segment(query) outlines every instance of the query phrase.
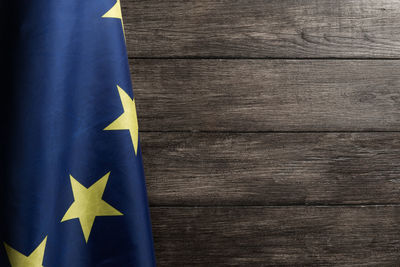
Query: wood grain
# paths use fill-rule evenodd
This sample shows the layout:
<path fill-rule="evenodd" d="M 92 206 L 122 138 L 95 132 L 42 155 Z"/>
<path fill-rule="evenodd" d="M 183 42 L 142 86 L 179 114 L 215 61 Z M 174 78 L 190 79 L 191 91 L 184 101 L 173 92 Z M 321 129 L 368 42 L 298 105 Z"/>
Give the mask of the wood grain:
<path fill-rule="evenodd" d="M 324 60 L 133 60 L 132 74 L 140 126 L 142 131 L 237 131 L 244 132 L 267 131 L 400 131 L 400 61 L 370 60 L 355 61 L 341 60 L 328 61 Z"/>
<path fill-rule="evenodd" d="M 399 252 L 400 248 L 400 208 L 396 206 L 381 206 L 379 207 L 212 207 L 194 208 L 162 207 L 152 208 L 153 229 L 156 247 L 156 253 L 159 266 L 400 266 Z"/>
<path fill-rule="evenodd" d="M 355 204 L 400 203 L 400 133 L 228 133 L 141 133 L 141 141 L 150 202 L 153 205 L 193 206 L 200 205 L 254 205 Z"/>
<path fill-rule="evenodd" d="M 296 1 L 290 0 L 234 0 L 191 0 L 187 1 L 173 0 L 122 0 L 129 56 L 134 57 L 190 57 L 279 58 L 400 58 L 400 2 L 395 0 L 300 0 Z"/>
<path fill-rule="evenodd" d="M 217 0 L 145 0 L 122 1 L 127 38 L 128 52 L 133 68 L 133 81 L 141 131 L 141 140 L 151 209 L 158 266 L 400 266 L 400 71 L 400 61 L 382 59 L 400 59 L 400 2 L 395 0 Z"/>

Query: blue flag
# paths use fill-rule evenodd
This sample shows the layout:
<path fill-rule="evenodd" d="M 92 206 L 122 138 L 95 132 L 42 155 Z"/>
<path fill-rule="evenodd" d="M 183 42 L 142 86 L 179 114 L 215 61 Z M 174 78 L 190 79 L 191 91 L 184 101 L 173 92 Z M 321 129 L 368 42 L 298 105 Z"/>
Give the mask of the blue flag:
<path fill-rule="evenodd" d="M 0 266 L 25 267 L 62 267 L 113 266 L 117 267 L 138 266 L 155 266 L 151 228 L 142 162 L 135 102 L 131 83 L 120 0 L 19 0 L 12 3 L 2 3 L 2 24 L 2 36 L 7 47 L 2 53 L 2 63 L 7 67 L 2 80 L 1 97 L 2 107 L 1 124 L 2 140 L 0 180 L 1 214 L 0 231 L 1 235 Z"/>

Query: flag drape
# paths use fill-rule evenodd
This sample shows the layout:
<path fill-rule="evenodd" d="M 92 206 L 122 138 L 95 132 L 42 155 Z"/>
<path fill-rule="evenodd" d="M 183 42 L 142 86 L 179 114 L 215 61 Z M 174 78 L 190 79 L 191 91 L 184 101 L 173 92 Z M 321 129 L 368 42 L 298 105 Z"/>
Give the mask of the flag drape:
<path fill-rule="evenodd" d="M 0 180 L 1 215 L 0 230 L 1 235 L 0 266 L 45 266 L 50 267 L 117 266 L 155 266 L 151 228 L 143 169 L 135 102 L 132 90 L 120 0 L 19 0 L 3 4 L 2 36 L 7 48 L 2 54 L 2 63 L 5 67 L 1 92 L 2 111 L 1 122 L 2 142 Z"/>

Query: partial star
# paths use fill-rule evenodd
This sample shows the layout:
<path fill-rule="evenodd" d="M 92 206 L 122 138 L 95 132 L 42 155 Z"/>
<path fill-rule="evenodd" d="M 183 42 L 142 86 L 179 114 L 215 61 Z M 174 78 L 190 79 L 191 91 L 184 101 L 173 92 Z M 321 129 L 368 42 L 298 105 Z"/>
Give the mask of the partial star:
<path fill-rule="evenodd" d="M 87 244 L 96 216 L 119 216 L 123 215 L 123 214 L 104 201 L 102 198 L 110 173 L 109 172 L 94 184 L 88 188 L 85 187 L 76 180 L 70 175 L 71 184 L 75 201 L 72 204 L 64 216 L 61 222 L 64 222 L 69 220 L 78 218 L 80 222 L 86 242 Z"/>
<path fill-rule="evenodd" d="M 138 136 L 138 123 L 135 103 L 134 99 L 132 100 L 128 94 L 124 90 L 117 86 L 119 94 L 122 104 L 124 111 L 124 113 L 108 126 L 103 130 L 129 130 L 134 149 L 136 156 L 137 154 L 139 137 Z"/>
<path fill-rule="evenodd" d="M 5 243 L 4 244 L 9 260 L 11 267 L 43 267 L 43 262 L 46 245 L 47 241 L 47 236 L 38 247 L 28 256 L 26 256 L 11 247 Z"/>
<path fill-rule="evenodd" d="M 104 18 L 109 18 L 120 19 L 121 21 L 122 28 L 124 33 L 124 37 L 126 40 L 125 35 L 124 24 L 122 14 L 120 0 L 117 0 L 116 4 L 107 12 L 101 17 Z"/>

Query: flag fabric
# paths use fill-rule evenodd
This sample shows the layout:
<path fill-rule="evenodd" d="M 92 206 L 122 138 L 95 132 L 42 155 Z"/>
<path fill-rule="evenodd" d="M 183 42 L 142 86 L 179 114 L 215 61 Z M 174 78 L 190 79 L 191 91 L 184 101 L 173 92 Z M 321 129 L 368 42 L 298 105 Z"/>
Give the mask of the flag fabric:
<path fill-rule="evenodd" d="M 133 266 L 155 266 L 151 228 L 143 169 L 134 95 L 132 89 L 120 0 L 19 0 L 15 1 L 2 1 L 2 38 L 6 48 L 2 52 L 2 64 L 7 69 L 3 72 L 1 94 L 1 140 L 0 201 L 1 209 L 0 236 L 1 240 L 0 257 L 0 266 L 25 267 L 59 267 L 108 266 L 122 267 Z"/>

